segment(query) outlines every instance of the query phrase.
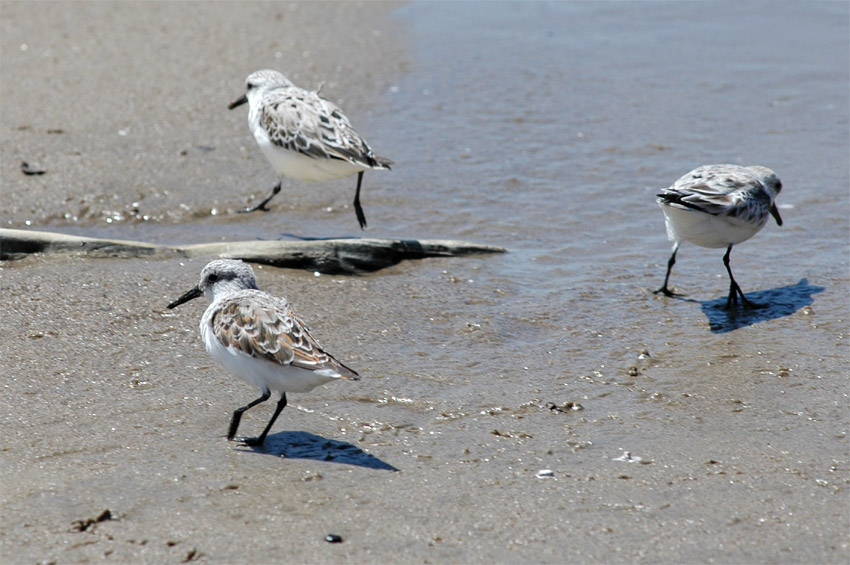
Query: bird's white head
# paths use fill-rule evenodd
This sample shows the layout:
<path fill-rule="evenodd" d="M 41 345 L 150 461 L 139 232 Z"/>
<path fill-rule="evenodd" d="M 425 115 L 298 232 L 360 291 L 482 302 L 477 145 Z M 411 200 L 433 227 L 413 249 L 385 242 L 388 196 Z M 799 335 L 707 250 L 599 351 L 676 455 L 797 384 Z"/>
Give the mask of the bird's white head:
<path fill-rule="evenodd" d="M 258 289 L 255 275 L 251 267 L 239 260 L 222 259 L 213 261 L 207 264 L 201 272 L 200 281 L 197 286 L 187 292 L 179 298 L 168 305 L 169 310 L 177 306 L 202 295 L 206 296 L 210 302 L 221 296 L 226 296 L 235 292 L 248 289 Z"/>
<path fill-rule="evenodd" d="M 750 166 L 746 167 L 755 174 L 759 178 L 770 198 L 770 206 L 769 211 L 779 226 L 781 226 L 783 222 L 776 206 L 775 201 L 782 188 L 782 183 L 774 171 L 764 166 Z"/>
<path fill-rule="evenodd" d="M 282 86 L 292 86 L 292 83 L 281 73 L 275 70 L 266 69 L 252 72 L 246 79 L 246 92 L 255 88 L 272 88 Z"/>
<path fill-rule="evenodd" d="M 759 177 L 762 183 L 770 194 L 772 202 L 780 192 L 782 188 L 782 183 L 774 171 L 764 166 L 749 166 L 748 168 Z"/>
<path fill-rule="evenodd" d="M 222 259 L 213 261 L 207 264 L 202 271 L 198 287 L 207 297 L 211 301 L 218 295 L 228 294 L 242 290 L 251 289 L 258 289 L 256 278 L 251 266 L 239 260 Z"/>
<path fill-rule="evenodd" d="M 286 78 L 282 73 L 274 70 L 265 69 L 251 73 L 247 78 L 245 82 L 246 90 L 244 94 L 229 104 L 227 108 L 232 109 L 250 101 L 252 107 L 256 105 L 270 89 L 293 86 L 293 83 Z"/>

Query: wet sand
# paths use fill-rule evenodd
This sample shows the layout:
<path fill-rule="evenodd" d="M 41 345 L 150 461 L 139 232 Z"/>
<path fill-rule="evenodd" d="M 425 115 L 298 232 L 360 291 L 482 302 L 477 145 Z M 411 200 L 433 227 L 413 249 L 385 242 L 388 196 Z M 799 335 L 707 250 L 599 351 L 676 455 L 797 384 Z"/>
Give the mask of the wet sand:
<path fill-rule="evenodd" d="M 194 284 L 206 259 L 87 259 L 71 255 L 37 256 L 0 265 L 2 409 L 2 513 L 0 555 L 5 563 L 330 562 L 800 562 L 847 563 L 850 553 L 847 352 L 847 259 L 799 268 L 784 232 L 766 230 L 738 254 L 744 281 L 774 267 L 747 295 L 782 302 L 766 313 L 732 319 L 718 310 L 726 281 L 708 274 L 720 258 L 689 246 L 673 283 L 702 299 L 664 300 L 646 291 L 659 283 L 668 252 L 659 211 L 650 232 L 633 231 L 646 255 L 621 246 L 617 259 L 593 270 L 586 255 L 565 247 L 534 254 L 538 240 L 492 220 L 482 203 L 482 226 L 459 208 L 450 234 L 512 248 L 507 255 L 410 261 L 366 276 L 332 276 L 266 267 L 256 268 L 261 288 L 289 298 L 325 347 L 363 374 L 362 381 L 336 383 L 291 398 L 261 451 L 224 439 L 231 411 L 257 396 L 207 357 L 196 327 L 205 306 L 198 300 L 171 311 L 164 306 Z M 372 107 L 409 68 L 410 58 L 395 4 L 162 4 L 55 4 L 3 2 L 1 16 L 2 225 L 181 243 L 268 236 L 270 228 L 314 235 L 358 235 L 346 183 L 326 192 L 293 191 L 264 216 L 236 216 L 231 212 L 270 185 L 272 174 L 247 133 L 244 112 L 225 111 L 249 71 L 276 67 L 306 86 L 318 78 L 369 139 L 384 140 L 403 170 L 372 176 L 364 205 L 372 236 L 420 237 L 445 228 L 431 196 L 413 177 L 434 173 L 446 187 L 457 170 L 479 175 L 491 162 L 452 143 L 446 171 L 439 171 L 422 140 L 407 132 L 408 149 L 370 121 Z M 795 197 L 786 179 L 796 212 L 784 216 L 794 236 L 839 185 L 826 182 L 823 196 Z M 814 241 L 835 254 L 834 237 L 846 237 L 846 215 L 829 209 Z M 565 290 L 529 284 L 528 264 L 563 273 Z M 245 414 L 240 432 L 260 432 L 274 407 L 269 403 Z M 18 169 L 21 159 L 43 166 L 47 175 L 26 178 Z M 587 181 L 615 186 L 596 168 Z M 412 184 L 393 201 L 390 186 Z M 767 268 L 746 259 L 765 252 Z M 668 170 L 643 177 L 676 179 Z M 519 173 L 504 184 L 525 187 Z M 578 286 L 573 272 L 589 272 Z"/>
<path fill-rule="evenodd" d="M 364 374 L 363 381 L 337 383 L 304 395 L 293 395 L 263 451 L 253 451 L 223 438 L 231 411 L 256 395 L 230 377 L 204 354 L 196 326 L 204 306 L 197 302 L 169 312 L 164 305 L 192 285 L 203 262 L 95 260 L 36 257 L 3 265 L 4 312 L 3 554 L 5 562 L 177 562 L 189 559 L 216 562 L 326 561 L 374 562 L 749 561 L 841 562 L 846 540 L 841 524 L 847 485 L 840 453 L 846 444 L 842 391 L 801 383 L 808 397 L 802 406 L 787 395 L 788 369 L 763 364 L 771 352 L 769 344 L 734 346 L 726 358 L 700 371 L 712 378 L 678 391 L 679 361 L 626 352 L 613 377 L 564 371 L 555 383 L 528 387 L 497 374 L 490 390 L 474 391 L 474 365 L 448 370 L 433 349 L 476 337 L 474 324 L 452 324 L 428 345 L 410 322 L 432 314 L 435 300 L 448 312 L 463 312 L 469 290 L 447 275 L 421 287 L 422 264 L 407 263 L 375 277 L 339 278 L 265 268 L 258 270 L 261 287 L 290 297 L 326 346 Z M 644 406 L 635 419 L 599 409 L 602 398 Z M 241 432 L 257 434 L 270 414 L 270 404 L 247 413 Z M 449 259 L 428 269 L 468 272 L 487 259 L 471 259 L 460 269 Z M 78 521 L 97 518 L 107 508 L 113 517 L 78 533 Z M 431 394 L 409 397 L 401 385 L 414 380 Z M 418 361 L 397 363 L 388 355 L 393 349 Z M 781 402 L 766 404 L 754 391 L 771 393 Z M 328 533 L 344 537 L 341 545 L 324 542 Z M 743 383 L 735 375 L 763 375 Z M 537 478 L 547 468 L 554 476 Z"/>

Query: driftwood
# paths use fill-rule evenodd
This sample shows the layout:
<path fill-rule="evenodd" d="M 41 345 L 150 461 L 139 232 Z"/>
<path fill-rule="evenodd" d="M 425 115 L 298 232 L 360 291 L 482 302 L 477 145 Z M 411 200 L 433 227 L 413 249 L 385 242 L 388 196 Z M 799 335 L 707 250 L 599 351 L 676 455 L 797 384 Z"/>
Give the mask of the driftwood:
<path fill-rule="evenodd" d="M 375 271 L 398 263 L 403 260 L 507 252 L 503 247 L 477 244 L 454 240 L 407 240 L 385 239 L 336 239 L 301 241 L 250 241 L 211 243 L 182 246 L 160 245 L 141 242 L 92 238 L 47 232 L 7 229 L 0 229 L 0 260 L 18 259 L 33 253 L 75 253 L 93 257 L 188 257 L 232 258 L 279 267 L 310 270 L 330 274 L 354 273 Z"/>

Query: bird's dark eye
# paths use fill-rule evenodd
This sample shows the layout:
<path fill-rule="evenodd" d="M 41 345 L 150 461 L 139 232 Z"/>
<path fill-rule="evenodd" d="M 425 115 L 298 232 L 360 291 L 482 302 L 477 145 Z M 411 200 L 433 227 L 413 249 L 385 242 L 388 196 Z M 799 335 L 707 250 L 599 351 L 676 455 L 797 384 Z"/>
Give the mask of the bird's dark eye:
<path fill-rule="evenodd" d="M 256 85 L 255 85 L 251 83 L 247 83 L 246 88 L 247 90 L 251 90 L 251 89 L 255 88 Z"/>
<path fill-rule="evenodd" d="M 208 281 L 212 283 L 216 282 L 218 279 L 218 275 L 214 273 L 213 273 L 208 276 Z"/>
<path fill-rule="evenodd" d="M 782 185 L 781 181 L 778 181 L 776 184 L 776 191 L 777 193 L 781 191 L 782 187 Z"/>

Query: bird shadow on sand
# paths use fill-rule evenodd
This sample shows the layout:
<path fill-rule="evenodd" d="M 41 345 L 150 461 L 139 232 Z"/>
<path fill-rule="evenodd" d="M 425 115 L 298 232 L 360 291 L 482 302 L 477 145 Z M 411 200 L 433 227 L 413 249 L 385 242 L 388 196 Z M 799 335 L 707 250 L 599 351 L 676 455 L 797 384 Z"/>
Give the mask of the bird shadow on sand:
<path fill-rule="evenodd" d="M 814 302 L 813 295 L 824 291 L 825 287 L 808 284 L 807 279 L 803 278 L 797 284 L 766 290 L 750 292 L 745 295 L 754 303 L 767 305 L 762 308 L 733 308 L 729 310 L 725 309 L 727 297 L 700 302 L 702 310 L 708 319 L 711 333 L 725 333 L 758 323 L 791 315 L 804 306 L 810 305 Z"/>
<path fill-rule="evenodd" d="M 377 470 L 400 471 L 393 466 L 349 443 L 325 438 L 311 433 L 300 431 L 285 431 L 267 436 L 263 446 L 246 446 L 245 451 L 249 451 L 289 459 L 306 459 L 338 463 L 363 467 Z"/>

